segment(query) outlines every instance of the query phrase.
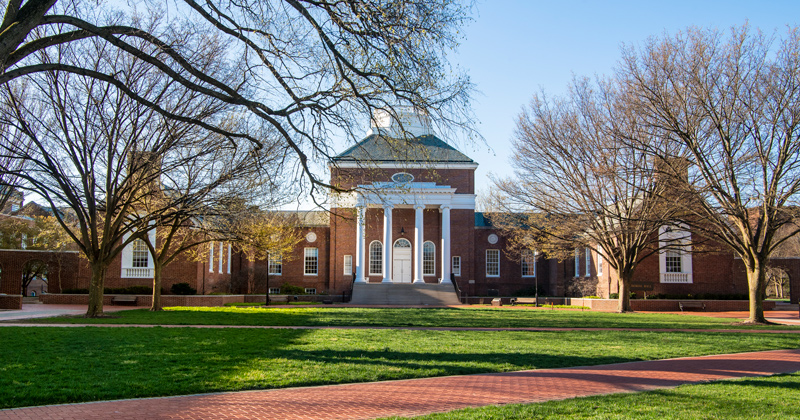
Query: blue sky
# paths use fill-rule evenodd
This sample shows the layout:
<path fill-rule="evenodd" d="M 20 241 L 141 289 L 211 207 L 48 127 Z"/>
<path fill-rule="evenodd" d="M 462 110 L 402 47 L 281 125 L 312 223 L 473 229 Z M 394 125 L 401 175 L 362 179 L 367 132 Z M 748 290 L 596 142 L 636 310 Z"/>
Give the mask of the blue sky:
<path fill-rule="evenodd" d="M 622 44 L 638 45 L 650 36 L 675 33 L 689 26 L 710 27 L 724 29 L 750 22 L 750 26 L 771 33 L 775 30 L 785 34 L 787 26 L 797 25 L 800 14 L 800 1 L 702 1 L 649 1 L 567 0 L 544 1 L 477 0 L 474 21 L 465 28 L 463 41 L 451 61 L 468 73 L 479 92 L 475 97 L 474 110 L 479 122 L 478 129 L 491 147 L 484 144 L 465 145 L 456 141 L 459 148 L 480 164 L 476 174 L 476 184 L 479 194 L 490 189 L 489 172 L 501 176 L 512 176 L 509 164 L 510 150 L 515 118 L 534 93 L 542 90 L 549 95 L 562 95 L 573 76 L 591 76 L 611 73 L 619 57 Z"/>

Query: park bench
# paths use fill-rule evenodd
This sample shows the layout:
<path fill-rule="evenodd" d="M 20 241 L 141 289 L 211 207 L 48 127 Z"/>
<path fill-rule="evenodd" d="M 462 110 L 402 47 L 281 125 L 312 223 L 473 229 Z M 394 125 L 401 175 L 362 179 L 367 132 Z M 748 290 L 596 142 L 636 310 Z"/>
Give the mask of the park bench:
<path fill-rule="evenodd" d="M 700 301 L 681 301 L 683 302 L 679 302 L 679 307 L 682 312 L 689 309 L 705 310 L 705 303 Z"/>
<path fill-rule="evenodd" d="M 510 301 L 511 305 L 522 304 L 536 304 L 536 298 L 534 297 L 521 297 L 517 298 L 512 298 Z"/>
<path fill-rule="evenodd" d="M 127 304 L 136 305 L 137 303 L 138 298 L 139 297 L 135 296 L 125 295 L 127 296 L 116 296 L 112 297 L 112 304 Z"/>

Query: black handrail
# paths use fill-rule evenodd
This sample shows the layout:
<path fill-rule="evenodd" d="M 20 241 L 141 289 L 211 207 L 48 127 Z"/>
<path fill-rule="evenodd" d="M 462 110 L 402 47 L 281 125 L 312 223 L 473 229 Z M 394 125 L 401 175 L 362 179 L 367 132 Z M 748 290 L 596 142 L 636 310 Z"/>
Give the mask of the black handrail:
<path fill-rule="evenodd" d="M 455 274 L 451 272 L 450 275 L 451 282 L 454 286 L 455 292 L 456 292 L 458 297 L 459 297 L 459 302 L 461 302 L 461 292 L 457 282 L 455 278 Z"/>
<path fill-rule="evenodd" d="M 344 294 L 343 298 L 343 302 L 350 302 L 352 298 L 353 292 L 354 284 L 356 280 L 356 276 L 355 272 L 352 276 L 352 278 L 350 286 L 349 293 Z"/>

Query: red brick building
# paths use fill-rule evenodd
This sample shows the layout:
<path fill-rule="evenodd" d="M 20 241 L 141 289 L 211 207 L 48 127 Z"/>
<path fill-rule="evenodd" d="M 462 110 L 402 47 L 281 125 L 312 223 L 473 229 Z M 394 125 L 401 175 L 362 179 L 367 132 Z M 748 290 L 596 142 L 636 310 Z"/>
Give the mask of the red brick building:
<path fill-rule="evenodd" d="M 365 139 L 335 157 L 330 164 L 331 184 L 353 191 L 336 196 L 329 211 L 294 212 L 301 219 L 302 239 L 290 257 L 281 260 L 249 261 L 232 245 L 216 242 L 208 245 L 207 256 L 200 261 L 179 258 L 164 269 L 164 288 L 167 292 L 172 284 L 186 281 L 201 294 L 219 293 L 277 293 L 283 283 L 302 288 L 308 294 L 348 295 L 355 284 L 446 285 L 450 291 L 454 280 L 463 296 L 508 296 L 516 294 L 532 294 L 537 287 L 541 295 L 578 297 L 592 295 L 607 297 L 618 290 L 614 275 L 594 249 L 577 249 L 574 257 L 563 261 L 545 258 L 532 250 L 512 254 L 500 230 L 492 226 L 490 217 L 475 210 L 475 171 L 479 164 L 438 137 L 419 119 L 411 114 L 403 116 L 403 129 L 412 134 L 412 139 L 399 136 L 399 125 L 384 114 L 378 114 Z M 696 253 L 687 245 L 677 252 L 663 252 L 645 258 L 637 269 L 634 287 L 638 294 L 746 294 L 747 286 L 742 263 L 727 252 Z M 140 243 L 126 248 L 109 270 L 106 287 L 148 286 L 152 281 L 152 258 Z M 50 286 L 51 293 L 60 288 L 88 288 L 89 269 L 76 262 L 74 273 L 67 271 L 60 276 L 59 287 Z M 800 300 L 800 259 L 783 259 L 780 264 L 792 278 L 792 302 Z M 1 288 L 5 293 L 15 293 L 5 277 L 17 267 L 0 254 Z M 665 229 L 661 234 L 666 241 L 672 233 Z M 270 283 L 253 279 L 268 278 Z"/>

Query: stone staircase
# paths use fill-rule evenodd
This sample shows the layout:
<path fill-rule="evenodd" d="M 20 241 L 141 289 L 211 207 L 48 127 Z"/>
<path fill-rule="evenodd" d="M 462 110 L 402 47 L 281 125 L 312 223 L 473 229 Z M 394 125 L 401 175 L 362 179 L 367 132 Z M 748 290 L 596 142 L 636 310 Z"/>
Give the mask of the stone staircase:
<path fill-rule="evenodd" d="M 349 304 L 366 305 L 396 305 L 400 306 L 421 305 L 427 305 L 440 306 L 461 304 L 452 284 L 419 284 L 397 283 L 354 283 L 352 298 Z"/>

